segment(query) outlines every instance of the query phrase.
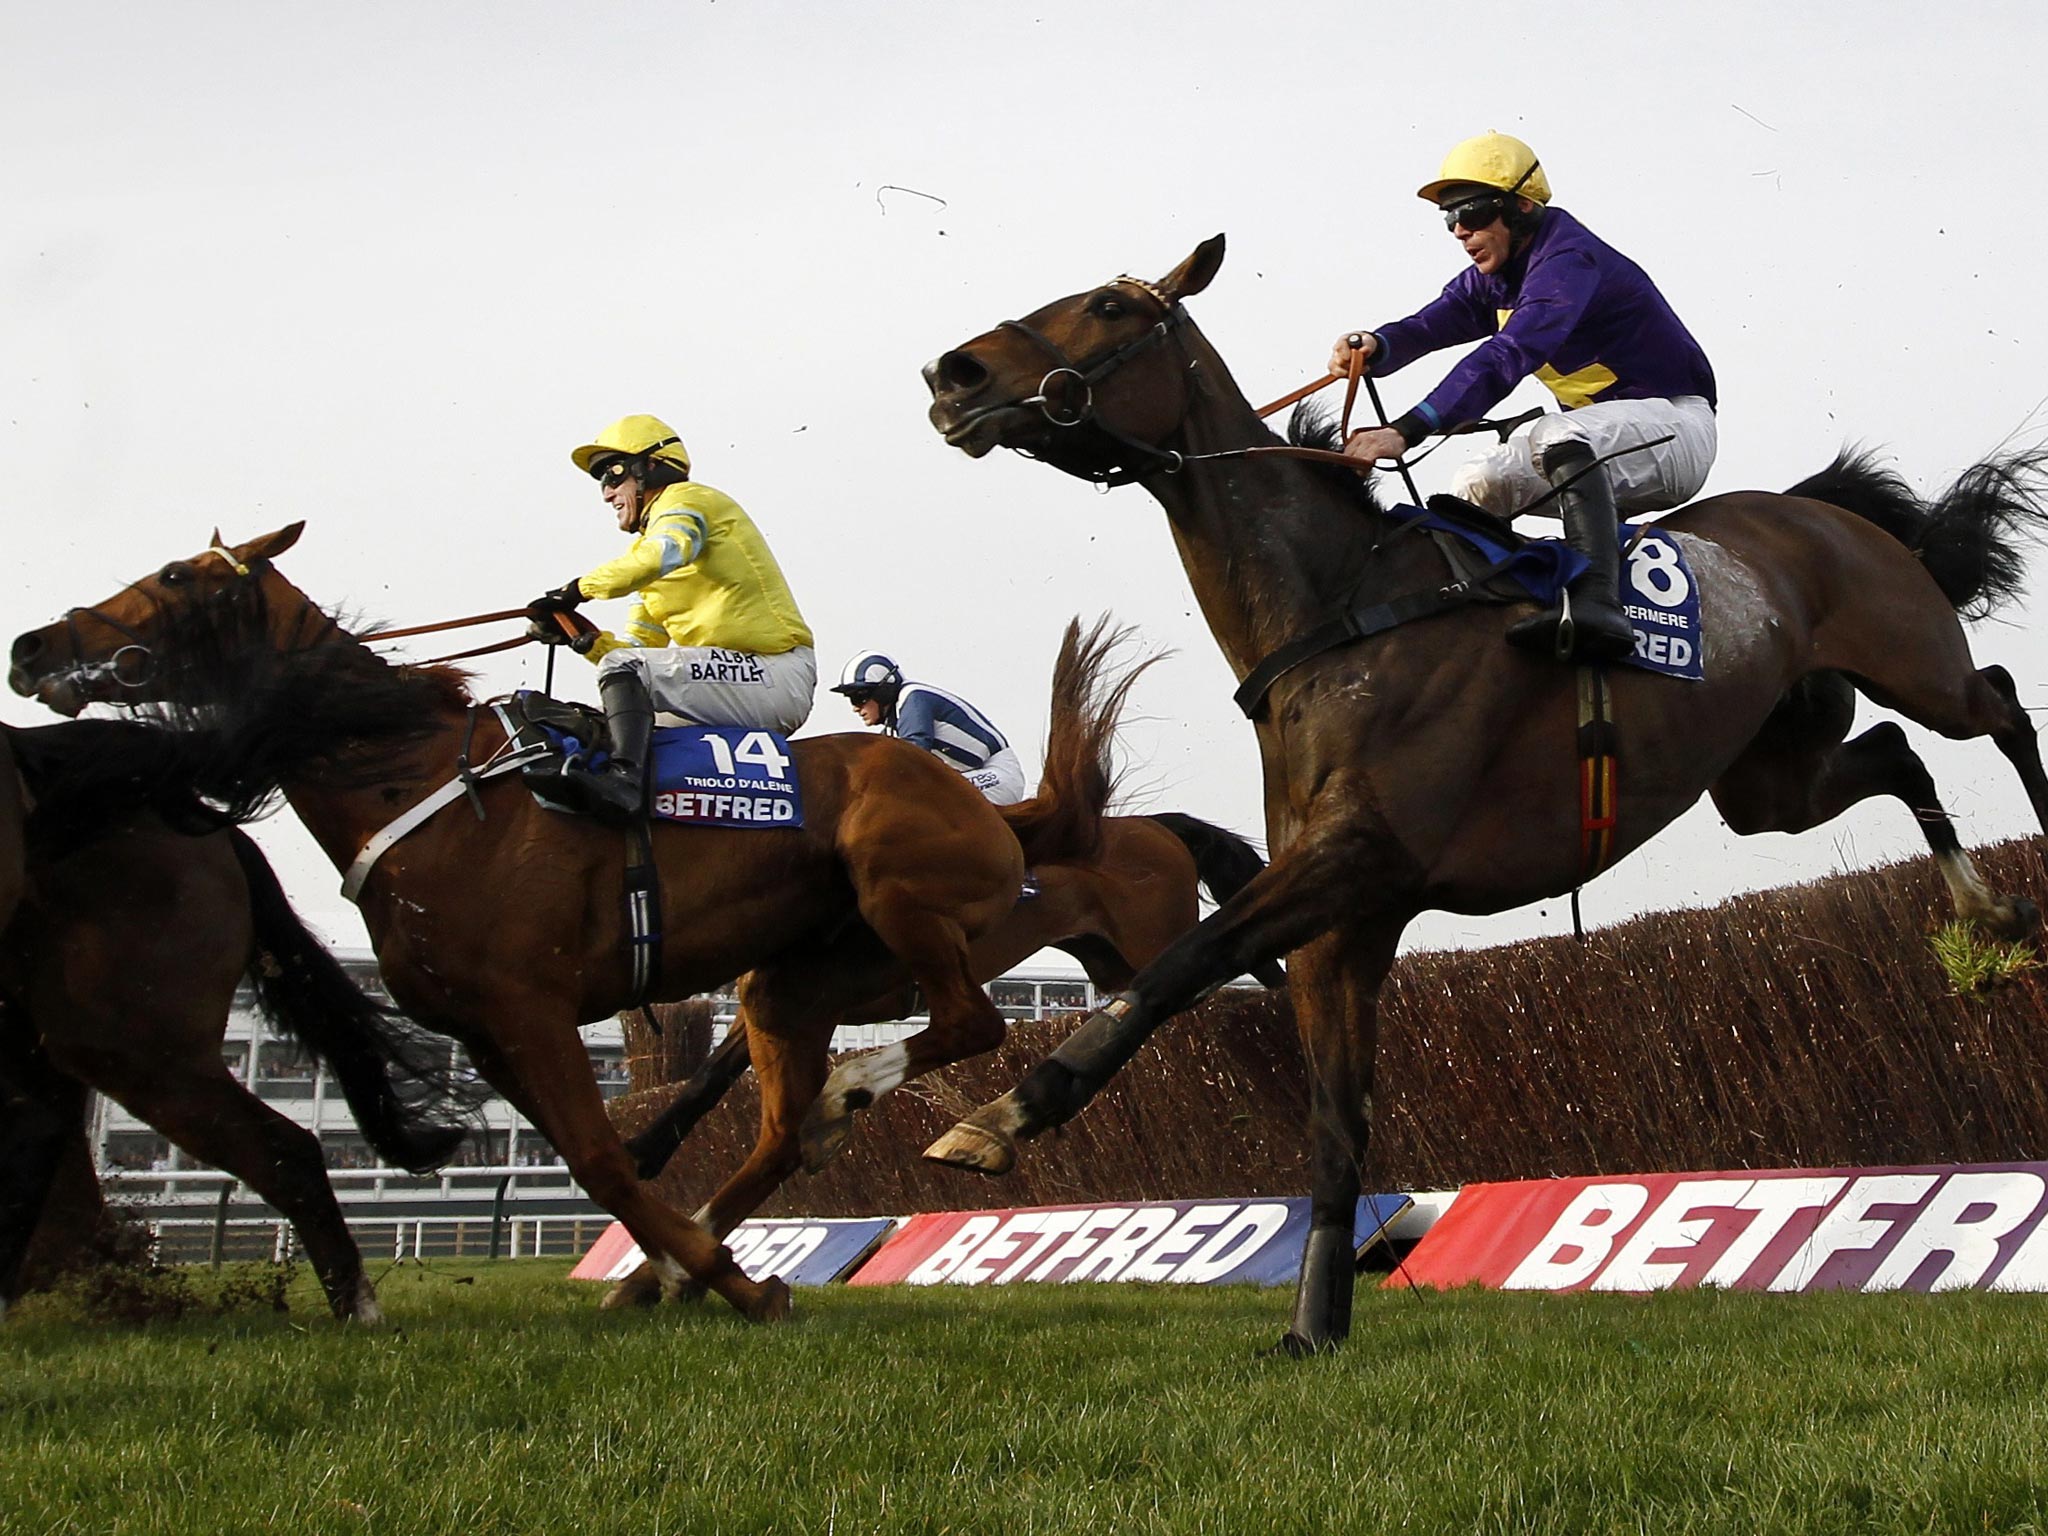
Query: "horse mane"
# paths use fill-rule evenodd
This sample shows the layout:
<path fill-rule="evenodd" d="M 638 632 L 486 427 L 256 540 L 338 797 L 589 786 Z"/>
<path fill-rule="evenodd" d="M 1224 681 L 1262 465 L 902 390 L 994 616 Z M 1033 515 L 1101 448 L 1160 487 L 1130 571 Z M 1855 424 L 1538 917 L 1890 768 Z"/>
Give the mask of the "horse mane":
<path fill-rule="evenodd" d="M 339 790 L 388 780 L 391 757 L 438 734 L 449 715 L 471 707 L 465 672 L 444 665 L 406 666 L 383 658 L 355 639 L 336 641 L 337 623 L 325 618 L 314 634 L 301 624 L 282 648 L 250 638 L 269 635 L 268 602 L 259 583 L 238 583 L 202 601 L 165 604 L 162 615 L 163 692 L 172 702 L 151 706 L 147 713 L 179 729 L 215 729 L 231 740 L 245 774 L 275 781 L 286 776 L 307 778 Z"/>
<path fill-rule="evenodd" d="M 1874 524 L 1916 553 L 1952 606 L 1966 618 L 1980 618 L 2017 599 L 2025 589 L 2025 541 L 2040 539 L 2048 529 L 2048 447 L 2036 447 L 1989 458 L 1967 469 L 1947 491 L 1931 502 L 1922 500 L 1896 471 L 1880 465 L 1875 450 L 1845 444 L 1828 467 L 1792 485 L 1786 494 L 1829 503 Z"/>
<path fill-rule="evenodd" d="M 1286 440 L 1294 446 L 1336 452 L 1342 449 L 1342 425 L 1339 412 L 1334 404 L 1311 397 L 1302 401 L 1290 415 Z M 1307 465 L 1309 469 L 1371 513 L 1382 518 L 1388 515 L 1376 494 L 1376 473 L 1364 475 L 1328 465 Z"/>
<path fill-rule="evenodd" d="M 259 817 L 275 802 L 275 779 L 260 768 L 252 772 L 230 731 L 209 727 L 180 728 L 163 719 L 86 719 L 29 727 L 2 726 L 17 767 L 35 800 L 23 830 L 31 851 L 44 858 L 64 855 L 127 823 L 136 813 L 151 813 L 177 831 L 198 835 Z"/>

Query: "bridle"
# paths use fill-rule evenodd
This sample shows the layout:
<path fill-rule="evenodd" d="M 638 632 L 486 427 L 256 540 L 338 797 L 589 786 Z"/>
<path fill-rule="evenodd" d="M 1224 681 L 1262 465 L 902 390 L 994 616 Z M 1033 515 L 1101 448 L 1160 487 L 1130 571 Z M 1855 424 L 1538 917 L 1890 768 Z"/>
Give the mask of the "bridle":
<path fill-rule="evenodd" d="M 1264 457 L 1294 458 L 1368 475 L 1372 464 L 1332 451 L 1286 444 L 1266 444 L 1194 454 L 1156 447 L 1108 425 L 1095 411 L 1094 386 L 1145 350 L 1170 338 L 1188 317 L 1180 302 L 1150 283 L 1126 274 L 1113 279 L 1106 287 L 1127 286 L 1142 292 L 1162 307 L 1163 315 L 1144 333 L 1086 361 L 1075 361 L 1059 344 L 1022 320 L 1004 320 L 994 329 L 1022 335 L 1055 363 L 1041 378 L 1037 393 L 977 412 L 1036 406 L 1049 424 L 1063 430 L 1088 425 L 1123 449 L 1128 462 L 1099 469 L 1076 467 L 1045 459 L 1063 472 L 1094 483 L 1103 491 L 1135 483 L 1155 473 L 1177 474 L 1189 464 Z M 1044 458 L 1043 454 L 1014 446 L 1012 450 L 1027 458 Z M 1301 394 L 1335 381 L 1332 375 Z"/>
<path fill-rule="evenodd" d="M 1041 378 L 1037 393 L 1009 403 L 1013 407 L 1036 407 L 1050 425 L 1065 430 L 1090 424 L 1129 453 L 1146 462 L 1144 468 L 1071 469 L 1059 464 L 1054 466 L 1106 488 L 1130 484 L 1154 472 L 1177 473 L 1189 459 L 1180 452 L 1156 448 L 1122 432 L 1104 422 L 1095 411 L 1094 386 L 1135 357 L 1170 338 L 1187 318 L 1182 306 L 1151 283 L 1126 274 L 1113 279 L 1106 287 L 1127 286 L 1138 290 L 1161 306 L 1163 313 L 1143 334 L 1114 346 L 1095 358 L 1079 362 L 1043 332 L 1020 320 L 1004 320 L 995 329 L 1019 334 L 1052 359 L 1054 365 Z"/>
<path fill-rule="evenodd" d="M 100 608 L 88 605 L 68 609 L 62 618 L 73 661 L 66 674 L 70 680 L 89 685 L 104 681 L 133 693 L 150 685 L 156 678 L 158 661 L 146 635 Z M 83 617 L 97 622 L 126 641 L 104 661 L 83 662 L 84 647 L 79 622 Z M 194 559 L 216 556 L 226 563 L 237 578 L 258 577 L 270 568 L 268 560 L 243 561 L 232 551 L 216 543 Z M 151 592 L 136 581 L 123 588 L 144 597 L 152 606 L 153 617 L 162 618 L 170 609 L 164 596 Z M 313 640 L 324 639 L 328 630 L 341 631 L 341 625 L 308 599 L 304 599 L 305 612 L 317 614 L 326 626 Z M 132 657 L 139 670 L 123 671 Z"/>

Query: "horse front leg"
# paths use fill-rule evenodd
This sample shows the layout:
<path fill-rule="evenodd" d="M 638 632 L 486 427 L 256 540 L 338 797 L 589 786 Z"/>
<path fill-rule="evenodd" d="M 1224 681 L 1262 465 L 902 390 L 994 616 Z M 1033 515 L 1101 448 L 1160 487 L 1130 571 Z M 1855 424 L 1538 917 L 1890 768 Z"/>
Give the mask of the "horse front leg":
<path fill-rule="evenodd" d="M 0 1317 L 21 1292 L 22 1269 L 70 1136 L 77 1134 L 84 1120 L 85 1086 L 57 1072 L 37 1048 L 9 1039 L 0 1062 Z"/>
<path fill-rule="evenodd" d="M 1360 829 L 1346 821 L 1325 830 L 1312 829 L 1215 912 L 1138 973 L 1131 989 L 1097 1008 L 1054 1053 L 1010 1092 L 963 1119 L 925 1150 L 928 1160 L 998 1176 L 1015 1167 L 1016 1143 L 1066 1122 L 1079 1112 L 1131 1058 L 1158 1025 L 1257 964 L 1294 951 L 1336 925 L 1357 902 L 1358 871 L 1372 867 Z"/>
<path fill-rule="evenodd" d="M 1300 1357 L 1334 1348 L 1349 1334 L 1356 1277 L 1355 1225 L 1369 1135 L 1376 1056 L 1377 998 L 1393 959 L 1403 923 L 1392 921 L 1370 926 L 1348 924 L 1297 952 L 1290 965 L 1292 997 L 1308 1073 L 1311 1224 L 1303 1255 L 1291 1323 L 1274 1352 Z"/>
<path fill-rule="evenodd" d="M 533 1123 L 563 1158 L 570 1173 L 592 1199 L 618 1218 L 666 1280 L 681 1280 L 678 1268 L 723 1298 L 750 1321 L 776 1321 L 790 1311 L 788 1286 L 777 1279 L 760 1285 L 747 1278 L 718 1239 L 666 1203 L 636 1176 L 632 1160 L 611 1124 L 571 1013 L 558 1007 L 556 1022 L 542 1022 L 539 1003 L 529 999 L 495 1000 L 486 1013 L 493 1032 L 489 1039 L 469 1038 L 469 1051 L 480 1073 Z"/>

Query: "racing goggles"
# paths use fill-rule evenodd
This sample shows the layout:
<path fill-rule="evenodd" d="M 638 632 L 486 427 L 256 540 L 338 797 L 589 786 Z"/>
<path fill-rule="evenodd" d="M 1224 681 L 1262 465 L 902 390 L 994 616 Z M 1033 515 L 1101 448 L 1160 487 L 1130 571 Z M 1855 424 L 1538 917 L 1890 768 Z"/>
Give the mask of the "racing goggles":
<path fill-rule="evenodd" d="M 1490 227 L 1510 210 L 1512 200 L 1503 194 L 1490 193 L 1485 195 L 1466 198 L 1443 207 L 1442 212 L 1447 229 L 1454 231 L 1461 227 L 1469 232 L 1477 232 Z"/>

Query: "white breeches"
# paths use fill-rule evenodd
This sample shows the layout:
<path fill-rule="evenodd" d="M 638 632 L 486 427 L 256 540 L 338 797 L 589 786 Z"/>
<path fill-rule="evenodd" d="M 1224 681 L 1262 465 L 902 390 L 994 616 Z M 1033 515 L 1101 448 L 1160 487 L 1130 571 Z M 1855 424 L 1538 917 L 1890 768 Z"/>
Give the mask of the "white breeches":
<path fill-rule="evenodd" d="M 716 647 L 623 647 L 610 651 L 598 662 L 600 675 L 623 668 L 639 669 L 657 710 L 699 725 L 765 727 L 786 735 L 798 729 L 810 714 L 816 682 L 815 655 L 809 646 L 776 655 L 760 655 L 718 648 Z"/>
<path fill-rule="evenodd" d="M 958 771 L 992 803 L 999 806 L 1015 804 L 1027 798 L 1028 790 L 1022 766 L 1013 749 L 1006 747 L 993 755 L 981 768 L 968 768 L 941 757 Z"/>
<path fill-rule="evenodd" d="M 1673 399 L 1626 400 L 1592 404 L 1569 412 L 1543 415 L 1523 434 L 1459 467 L 1452 481 L 1452 492 L 1502 518 L 1513 517 L 1551 490 L 1532 462 L 1535 451 L 1570 439 L 1587 444 L 1598 458 L 1630 448 L 1602 465 L 1622 514 L 1667 510 L 1690 500 L 1702 487 L 1716 455 L 1718 440 L 1715 413 L 1703 397 L 1690 396 Z M 1556 497 L 1544 502 L 1535 515 L 1558 517 Z M 1667 435 L 1671 441 L 1643 447 Z"/>

